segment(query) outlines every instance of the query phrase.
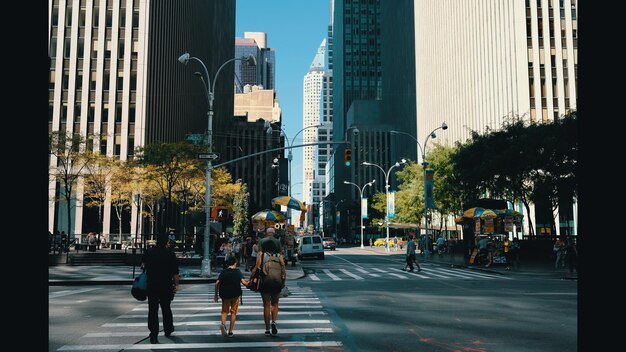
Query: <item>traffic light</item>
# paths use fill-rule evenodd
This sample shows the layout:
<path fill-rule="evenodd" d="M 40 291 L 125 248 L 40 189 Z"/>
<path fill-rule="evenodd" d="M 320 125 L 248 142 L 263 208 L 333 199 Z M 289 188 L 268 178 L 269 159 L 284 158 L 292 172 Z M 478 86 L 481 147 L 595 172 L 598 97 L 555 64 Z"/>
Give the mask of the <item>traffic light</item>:
<path fill-rule="evenodd" d="M 346 166 L 350 166 L 351 164 L 351 159 L 352 161 L 351 154 L 352 156 L 352 151 L 350 148 L 346 148 L 344 151 L 344 161 Z"/>

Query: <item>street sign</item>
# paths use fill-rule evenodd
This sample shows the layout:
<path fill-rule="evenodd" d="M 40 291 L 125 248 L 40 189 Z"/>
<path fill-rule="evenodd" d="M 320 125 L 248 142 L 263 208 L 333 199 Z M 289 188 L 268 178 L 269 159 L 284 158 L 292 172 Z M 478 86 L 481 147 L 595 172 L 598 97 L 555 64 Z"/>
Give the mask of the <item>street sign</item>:
<path fill-rule="evenodd" d="M 204 134 L 186 134 L 186 140 L 191 141 L 202 141 L 204 138 Z"/>
<path fill-rule="evenodd" d="M 199 155 L 198 153 L 198 158 L 201 159 L 218 160 L 219 158 L 219 154 L 217 153 L 200 153 Z"/>

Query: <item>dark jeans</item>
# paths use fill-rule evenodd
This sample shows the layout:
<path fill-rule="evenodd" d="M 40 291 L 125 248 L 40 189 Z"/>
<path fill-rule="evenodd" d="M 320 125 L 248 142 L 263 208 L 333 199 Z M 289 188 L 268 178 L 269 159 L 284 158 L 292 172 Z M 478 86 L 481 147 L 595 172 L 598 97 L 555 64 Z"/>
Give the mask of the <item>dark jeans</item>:
<path fill-rule="evenodd" d="M 173 321 L 173 316 L 171 308 L 172 293 L 171 290 L 158 290 L 160 291 L 148 294 L 148 302 L 149 306 L 148 319 L 148 327 L 150 331 L 150 336 L 156 337 L 159 332 L 159 327 L 158 310 L 160 305 L 162 310 L 164 331 L 166 332 L 170 332 L 174 330 Z"/>
<path fill-rule="evenodd" d="M 412 271 L 414 270 L 413 262 L 415 261 L 415 254 L 410 254 L 406 256 L 406 264 L 409 268 L 411 272 Z"/>

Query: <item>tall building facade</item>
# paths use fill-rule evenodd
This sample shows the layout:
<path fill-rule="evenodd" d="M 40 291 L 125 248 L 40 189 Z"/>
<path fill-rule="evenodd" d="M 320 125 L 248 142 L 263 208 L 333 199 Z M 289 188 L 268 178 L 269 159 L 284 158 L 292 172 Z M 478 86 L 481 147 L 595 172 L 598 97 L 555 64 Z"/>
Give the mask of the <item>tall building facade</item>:
<path fill-rule="evenodd" d="M 471 4 L 452 0 L 422 0 L 415 3 L 415 32 L 417 135 L 420 142 L 445 119 L 450 128 L 437 139 L 450 144 L 467 140 L 472 130 L 482 133 L 488 128 L 499 129 L 506 117 L 518 116 L 525 120 L 539 122 L 551 121 L 576 108 L 577 92 L 577 16 L 578 0 L 516 0 L 512 1 L 482 0 Z M 577 213 L 575 203 L 560 208 L 561 225 L 556 228 L 557 233 L 575 234 Z M 547 206 L 532 206 L 530 215 L 537 227 L 535 233 L 545 233 L 551 214 Z"/>
<path fill-rule="evenodd" d="M 307 73 L 304 77 L 303 84 L 303 144 L 316 142 L 318 138 L 318 127 L 312 127 L 320 125 L 321 112 L 322 90 L 324 78 L 324 65 L 326 46 L 326 39 L 323 39 L 319 47 L 312 63 Z M 313 183 L 316 173 L 317 148 L 314 146 L 303 147 L 303 201 L 309 204 L 313 203 L 312 191 Z M 307 218 L 311 218 L 309 212 L 307 212 Z M 311 223 L 311 219 L 307 219 L 307 223 Z"/>
<path fill-rule="evenodd" d="M 206 131 L 208 105 L 205 92 L 190 70 L 176 60 L 185 51 L 204 61 L 210 73 L 214 73 L 222 63 L 234 56 L 235 3 L 227 0 L 210 1 L 118 0 L 50 0 L 48 16 L 49 24 L 48 50 L 50 61 L 49 90 L 49 132 L 66 131 L 73 134 L 101 136 L 93 146 L 93 151 L 122 160 L 133 159 L 135 148 L 152 143 L 182 141 L 187 133 L 202 133 Z M 73 235 L 98 230 L 97 209 L 84 207 L 80 186 L 72 206 L 72 229 L 67 229 L 65 204 L 56 201 L 61 186 L 50 178 L 49 197 L 49 231 L 63 230 Z M 214 131 L 222 130 L 232 118 L 233 91 L 232 80 L 222 79 L 215 84 Z M 107 199 L 103 212 L 104 234 L 117 233 L 120 225 L 123 233 L 134 233 L 135 208 L 121 225 L 112 213 L 111 204 Z M 233 76 L 233 66 L 225 68 L 223 74 Z M 59 162 L 52 156 L 50 166 Z M 206 21 L 215 17 L 217 21 Z"/>
<path fill-rule="evenodd" d="M 375 163 L 386 170 L 402 158 L 417 160 L 416 146 L 391 134 L 392 130 L 415 131 L 415 54 L 413 33 L 406 28 L 414 28 L 413 0 L 388 2 L 377 0 L 362 2 L 335 0 L 334 5 L 333 36 L 334 63 L 333 68 L 333 136 L 335 141 L 347 140 L 352 151 L 352 165 L 348 167 L 343 163 L 344 146 L 335 147 L 333 199 L 347 199 L 338 209 L 344 213 L 348 208 L 353 209 L 349 218 L 342 213 L 339 232 L 350 236 L 358 232 L 358 192 L 354 186 L 344 185 L 344 181 L 353 182 L 361 186 L 375 178 L 377 182 L 367 192 L 384 191 L 384 174 L 377 168 L 360 165 L 364 161 Z M 392 189 L 396 187 L 394 175 L 389 178 Z"/>
<path fill-rule="evenodd" d="M 282 112 L 275 91 L 254 86 L 247 92 L 235 94 L 234 115 L 234 123 L 228 133 L 224 135 L 222 142 L 226 147 L 224 160 L 231 160 L 266 150 L 284 147 L 284 137 L 280 136 Z M 282 157 L 284 153 L 281 151 L 273 153 L 266 153 L 226 165 L 234 180 L 240 179 L 247 184 L 250 195 L 249 206 L 250 215 L 264 209 L 271 208 L 271 199 L 278 196 L 277 188 L 278 170 L 270 167 L 273 163 L 273 159 Z M 265 125 L 265 121 L 271 122 L 275 132 L 268 134 Z"/>
<path fill-rule="evenodd" d="M 252 55 L 256 60 L 256 65 L 251 64 L 238 61 L 235 64 L 235 86 L 242 87 L 246 85 L 255 86 L 253 85 L 261 86 L 265 89 L 275 89 L 275 49 L 267 47 L 267 34 L 263 32 L 244 32 L 244 38 L 236 38 L 235 45 L 235 57 L 242 58 Z"/>

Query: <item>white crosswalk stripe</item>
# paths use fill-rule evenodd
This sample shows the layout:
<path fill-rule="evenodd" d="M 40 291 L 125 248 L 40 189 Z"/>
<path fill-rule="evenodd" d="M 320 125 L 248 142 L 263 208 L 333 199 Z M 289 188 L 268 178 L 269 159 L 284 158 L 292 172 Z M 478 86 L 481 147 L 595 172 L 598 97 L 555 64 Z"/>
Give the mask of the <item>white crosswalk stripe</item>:
<path fill-rule="evenodd" d="M 416 271 L 412 272 L 406 271 L 396 267 L 378 268 L 368 268 L 368 270 L 358 267 L 351 269 L 342 268 L 332 269 L 323 269 L 316 274 L 308 274 L 307 276 L 313 281 L 335 281 L 355 279 L 356 280 L 364 280 L 363 275 L 384 279 L 407 279 L 412 277 L 416 277 L 422 279 L 435 279 L 456 280 L 460 279 L 479 280 L 494 280 L 501 279 L 512 280 L 512 278 L 497 274 L 458 269 L 448 269 L 433 265 L 426 265 L 422 264 L 420 273 Z M 292 303 L 316 303 L 316 301 L 295 301 Z"/>
<path fill-rule="evenodd" d="M 170 338 L 163 336 L 163 327 L 162 316 L 159 311 L 159 321 L 160 325 L 159 344 L 150 344 L 148 338 L 147 319 L 148 301 L 140 302 L 128 312 L 100 325 L 98 332 L 87 333 L 75 341 L 76 343 L 62 346 L 56 351 L 104 351 L 135 350 L 208 350 L 221 349 L 240 350 L 265 348 L 269 350 L 284 349 L 332 348 L 340 350 L 344 343 L 338 339 L 334 326 L 318 297 L 309 288 L 289 287 L 289 296 L 280 298 L 279 320 L 277 320 L 278 334 L 270 340 L 264 335 L 265 329 L 262 301 L 259 293 L 244 290 L 234 331 L 234 338 L 223 338 L 219 329 L 221 310 L 221 299 L 217 304 L 210 300 L 209 293 L 214 293 L 215 285 L 203 285 L 183 286 L 172 303 L 175 331 Z M 238 335 L 246 336 L 244 342 L 236 340 Z"/>

